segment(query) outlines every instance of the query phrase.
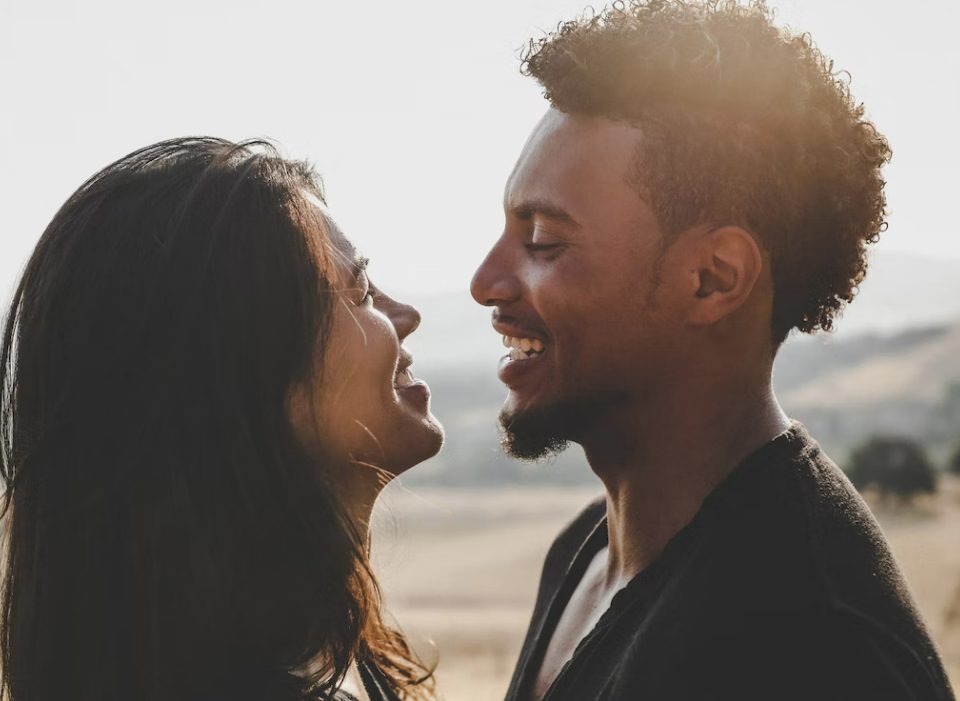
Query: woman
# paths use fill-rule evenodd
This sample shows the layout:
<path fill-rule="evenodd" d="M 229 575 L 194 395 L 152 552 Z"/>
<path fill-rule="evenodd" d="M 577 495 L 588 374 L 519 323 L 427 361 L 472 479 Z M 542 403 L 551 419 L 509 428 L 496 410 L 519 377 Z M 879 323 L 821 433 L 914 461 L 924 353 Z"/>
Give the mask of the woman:
<path fill-rule="evenodd" d="M 319 180 L 305 164 L 281 159 L 269 145 L 198 138 L 168 141 L 134 152 L 90 178 L 62 207 L 40 239 L 14 296 L 2 344 L 2 469 L 7 547 L 2 625 L 3 689 L 12 701 L 196 700 L 381 699 L 429 697 L 430 674 L 380 615 L 378 591 L 368 563 L 367 523 L 376 494 L 389 478 L 438 452 L 442 429 L 429 412 L 429 390 L 409 373 L 411 358 L 399 345 L 420 321 L 415 309 L 394 301 L 369 284 L 362 261 L 325 212 Z"/>

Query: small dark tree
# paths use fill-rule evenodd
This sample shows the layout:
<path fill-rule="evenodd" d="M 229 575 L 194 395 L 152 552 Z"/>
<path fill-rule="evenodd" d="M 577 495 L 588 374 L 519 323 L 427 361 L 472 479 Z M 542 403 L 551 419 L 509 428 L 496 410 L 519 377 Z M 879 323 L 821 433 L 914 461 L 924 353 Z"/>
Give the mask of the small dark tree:
<path fill-rule="evenodd" d="M 960 444 L 958 444 L 955 449 L 947 464 L 947 470 L 952 474 L 960 477 Z"/>
<path fill-rule="evenodd" d="M 876 488 L 882 497 L 894 497 L 901 501 L 905 501 L 923 493 L 932 493 L 936 491 L 936 473 L 922 447 L 912 440 L 894 437 L 873 437 L 852 453 L 847 473 L 854 485 L 861 491 L 871 487 Z"/>

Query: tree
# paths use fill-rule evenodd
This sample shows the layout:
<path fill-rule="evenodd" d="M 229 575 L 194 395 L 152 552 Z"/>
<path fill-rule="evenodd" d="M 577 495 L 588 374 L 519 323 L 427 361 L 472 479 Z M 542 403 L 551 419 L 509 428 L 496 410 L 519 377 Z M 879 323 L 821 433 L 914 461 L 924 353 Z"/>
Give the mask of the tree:
<path fill-rule="evenodd" d="M 955 449 L 947 464 L 947 470 L 952 474 L 960 477 L 960 444 L 958 444 Z"/>
<path fill-rule="evenodd" d="M 852 453 L 847 473 L 854 486 L 861 491 L 873 487 L 877 489 L 882 497 L 895 497 L 903 502 L 921 493 L 932 493 L 936 491 L 936 474 L 933 466 L 920 445 L 910 439 L 880 436 L 871 438 Z"/>

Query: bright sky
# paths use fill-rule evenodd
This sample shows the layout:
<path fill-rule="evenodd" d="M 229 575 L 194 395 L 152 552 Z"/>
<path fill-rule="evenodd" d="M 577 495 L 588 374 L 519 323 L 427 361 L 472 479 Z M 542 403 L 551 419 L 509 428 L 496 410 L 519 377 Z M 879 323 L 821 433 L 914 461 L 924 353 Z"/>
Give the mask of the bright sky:
<path fill-rule="evenodd" d="M 330 209 L 343 228 L 372 259 L 371 271 L 385 289 L 418 295 L 465 288 L 473 270 L 501 229 L 501 188 L 528 133 L 546 106 L 534 81 L 518 75 L 518 50 L 526 39 L 581 11 L 587 0 L 486 0 L 467 4 L 445 0 L 356 2 L 312 0 L 170 0 L 160 3 L 101 0 L 70 1 L 0 0 L 0 287 L 5 305 L 17 274 L 49 218 L 80 182 L 111 160 L 148 143 L 174 136 L 203 133 L 235 139 L 265 135 L 278 141 L 288 155 L 313 160 L 325 178 Z M 955 230 L 960 145 L 955 126 L 960 107 L 960 54 L 952 48 L 960 5 L 946 1 L 774 0 L 782 23 L 811 32 L 822 49 L 853 75 L 853 90 L 894 146 L 895 158 L 887 172 L 892 224 L 879 249 L 960 260 L 960 238 Z"/>

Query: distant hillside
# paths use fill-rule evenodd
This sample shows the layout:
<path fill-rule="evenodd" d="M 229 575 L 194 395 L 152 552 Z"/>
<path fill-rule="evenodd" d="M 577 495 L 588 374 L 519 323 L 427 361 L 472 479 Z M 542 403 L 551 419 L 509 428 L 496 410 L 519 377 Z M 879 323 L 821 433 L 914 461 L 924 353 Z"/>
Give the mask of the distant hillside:
<path fill-rule="evenodd" d="M 960 441 L 960 323 L 882 337 L 874 335 L 827 343 L 815 340 L 788 346 L 777 363 L 775 381 L 781 403 L 790 414 L 803 421 L 838 460 L 854 446 L 872 434 L 884 433 L 908 436 L 918 439 L 937 452 L 944 452 Z"/>
<path fill-rule="evenodd" d="M 949 387 L 960 382 L 960 324 L 907 332 L 890 337 L 868 336 L 832 344 L 796 344 L 786 349 L 777 366 L 777 387 L 781 394 L 781 400 L 797 410 L 815 407 L 843 409 L 858 409 L 882 403 L 939 405 L 946 399 Z M 795 381 L 791 384 L 783 383 L 782 378 L 792 376 Z"/>
<path fill-rule="evenodd" d="M 776 387 L 781 396 L 794 393 L 804 386 L 828 376 L 842 376 L 845 371 L 862 364 L 888 358 L 897 358 L 917 351 L 950 336 L 955 327 L 951 325 L 939 325 L 915 329 L 909 329 L 895 334 L 874 332 L 853 336 L 836 336 L 824 334 L 813 336 L 793 336 L 781 349 L 778 355 L 774 376 Z"/>

